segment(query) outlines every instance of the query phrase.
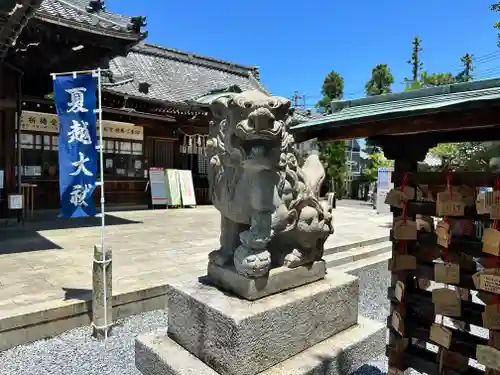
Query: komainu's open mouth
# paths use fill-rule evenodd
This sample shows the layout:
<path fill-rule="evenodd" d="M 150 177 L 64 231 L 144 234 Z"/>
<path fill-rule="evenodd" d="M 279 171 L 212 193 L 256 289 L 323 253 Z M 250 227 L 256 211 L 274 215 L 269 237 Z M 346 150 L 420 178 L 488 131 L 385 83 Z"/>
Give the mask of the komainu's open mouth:
<path fill-rule="evenodd" d="M 280 139 L 254 139 L 244 140 L 234 135 L 233 134 L 231 145 L 232 143 L 232 147 L 238 148 L 242 153 L 245 160 L 259 160 L 267 158 L 271 156 L 271 153 L 275 153 L 276 149 L 279 149 L 280 145 Z"/>

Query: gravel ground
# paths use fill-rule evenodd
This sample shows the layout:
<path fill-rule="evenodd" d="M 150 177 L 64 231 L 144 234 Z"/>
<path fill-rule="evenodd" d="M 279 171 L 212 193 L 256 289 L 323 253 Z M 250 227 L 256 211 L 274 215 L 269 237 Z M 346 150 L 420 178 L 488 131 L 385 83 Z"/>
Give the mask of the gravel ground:
<path fill-rule="evenodd" d="M 91 338 L 91 328 L 87 327 L 72 330 L 53 338 L 14 348 L 10 350 L 0 353 L 0 374 L 6 375 L 142 375 L 136 369 L 134 363 L 134 339 L 138 334 L 150 332 L 167 326 L 167 314 L 164 310 L 145 313 L 125 319 L 114 330 L 106 345 Z M 384 322 L 389 312 L 389 304 L 386 298 L 387 288 L 390 282 L 387 263 L 385 262 L 377 266 L 366 268 L 353 273 L 360 278 L 360 314 Z M 380 356 L 359 370 L 355 375 L 378 375 L 387 373 L 387 362 L 384 356 Z"/>
<path fill-rule="evenodd" d="M 349 273 L 359 277 L 360 288 L 359 305 L 359 314 L 366 317 L 385 323 L 390 311 L 390 304 L 387 298 L 387 289 L 390 285 L 390 274 L 387 268 L 387 260 L 377 265 L 363 268 Z M 387 359 L 384 354 L 378 358 L 375 358 L 366 365 L 357 371 L 355 375 L 375 375 L 386 374 L 388 370 Z"/>

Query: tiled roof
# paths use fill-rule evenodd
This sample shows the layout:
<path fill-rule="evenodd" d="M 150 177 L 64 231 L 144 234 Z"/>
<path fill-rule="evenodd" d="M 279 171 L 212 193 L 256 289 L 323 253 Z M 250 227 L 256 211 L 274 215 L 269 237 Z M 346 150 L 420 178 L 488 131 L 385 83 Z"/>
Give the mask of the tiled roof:
<path fill-rule="evenodd" d="M 138 39 L 139 34 L 132 31 L 129 27 L 131 23 L 131 17 L 129 17 L 105 11 L 90 12 L 86 9 L 89 4 L 89 0 L 43 0 L 43 1 L 35 16 L 44 21 L 61 24 L 69 27 L 80 28 L 85 31 L 96 33 L 102 33 L 122 38 L 133 39 Z"/>
<path fill-rule="evenodd" d="M 309 132 L 329 128 L 353 125 L 361 123 L 386 119 L 407 117 L 437 112 L 482 101 L 496 101 L 500 103 L 500 79 L 490 79 L 481 81 L 467 82 L 400 93 L 374 96 L 358 99 L 332 102 L 332 114 L 297 125 L 293 129 L 294 133 Z"/>
<path fill-rule="evenodd" d="M 117 57 L 110 62 L 111 78 L 104 86 L 107 91 L 129 96 L 156 100 L 173 103 L 181 103 L 194 100 L 215 90 L 236 86 L 243 90 L 250 89 L 257 89 L 265 90 L 257 79 L 258 68 L 236 64 L 184 52 L 178 50 L 145 43 L 140 43 L 132 48 L 126 57 Z"/>
<path fill-rule="evenodd" d="M 321 118 L 324 116 L 323 115 L 319 113 L 315 113 L 310 110 L 307 110 L 295 108 L 293 115 L 292 126 L 307 122 L 310 120 L 317 118 Z"/>

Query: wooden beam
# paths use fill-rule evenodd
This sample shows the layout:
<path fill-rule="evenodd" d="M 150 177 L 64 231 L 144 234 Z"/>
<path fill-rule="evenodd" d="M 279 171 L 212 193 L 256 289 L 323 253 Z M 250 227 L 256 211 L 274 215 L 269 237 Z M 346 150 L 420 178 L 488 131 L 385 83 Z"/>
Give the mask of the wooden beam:
<path fill-rule="evenodd" d="M 405 293 L 404 298 L 404 304 L 406 308 L 406 312 L 419 317 L 419 322 L 425 325 L 431 325 L 435 320 L 435 315 L 434 304 L 432 300 L 432 292 L 420 290 L 412 289 L 410 293 Z M 461 300 L 461 316 L 453 319 L 458 321 L 462 321 L 481 327 L 483 326 L 483 321 L 482 314 L 484 311 L 484 305 L 477 304 L 473 302 Z M 397 305 L 400 302 L 396 299 L 395 292 L 395 288 L 388 288 L 388 297 L 393 304 Z"/>
<path fill-rule="evenodd" d="M 409 201 L 407 207 L 407 215 L 413 215 L 420 214 L 426 216 L 436 216 L 436 202 L 428 201 Z M 489 214 L 481 215 L 477 213 L 475 205 L 474 207 L 465 207 L 465 215 L 458 217 L 453 217 L 457 219 L 461 219 L 480 220 L 485 221 L 489 220 Z M 395 207 L 391 207 L 391 212 L 395 213 L 399 217 L 402 213 L 402 209 Z"/>
<path fill-rule="evenodd" d="M 171 116 L 163 115 L 157 115 L 141 112 L 135 111 L 131 111 L 124 109 L 113 108 L 107 107 L 103 107 L 103 111 L 106 113 L 112 113 L 116 114 L 129 116 L 134 117 L 151 119 L 160 121 L 164 122 L 173 123 L 177 122 L 175 118 Z"/>
<path fill-rule="evenodd" d="M 440 369 L 436 353 L 423 348 L 416 347 L 411 344 L 405 352 L 396 352 L 393 348 L 387 346 L 386 355 L 390 354 L 393 359 L 401 364 L 401 367 L 408 368 L 412 368 L 421 373 L 423 373 L 435 375 L 443 373 Z M 448 375 L 485 375 L 484 371 L 474 367 L 469 366 L 467 372 L 461 373 L 448 367 L 444 373 Z"/>
<path fill-rule="evenodd" d="M 294 133 L 295 138 L 299 141 L 316 138 L 321 141 L 335 139 L 367 138 L 377 136 L 381 136 L 429 133 L 436 134 L 443 132 L 448 135 L 440 135 L 441 138 L 452 137 L 452 132 L 461 131 L 467 129 L 482 132 L 491 128 L 500 129 L 500 121 L 497 115 L 500 105 L 496 102 L 494 106 L 489 102 L 483 103 L 477 103 L 473 106 L 461 110 L 445 108 L 436 113 L 411 117 L 405 117 L 389 119 L 373 120 L 359 120 L 359 122 L 351 122 L 341 126 L 334 125 L 321 129 L 304 129 Z M 491 130 L 487 134 L 492 135 Z"/>
<path fill-rule="evenodd" d="M 402 172 L 395 171 L 392 175 L 392 182 L 396 185 L 401 185 L 402 182 L 406 174 L 407 178 L 406 183 L 414 186 L 421 185 L 447 185 L 449 175 L 451 178 L 451 183 L 454 185 L 464 185 L 472 187 L 493 187 L 497 178 L 500 178 L 500 173 L 480 172 L 454 172 L 449 174 L 441 172 L 422 172 L 412 173 Z"/>
<path fill-rule="evenodd" d="M 476 345 L 488 345 L 488 339 L 466 333 L 448 327 L 446 327 L 452 331 L 450 350 L 461 354 L 464 356 L 475 359 L 476 355 Z M 427 326 L 427 321 L 420 316 L 408 313 L 405 317 L 404 323 L 405 335 L 409 337 L 415 338 L 423 341 L 430 342 L 430 330 L 431 322 Z M 392 329 L 391 317 L 388 318 L 387 326 Z"/>
<path fill-rule="evenodd" d="M 16 103 L 16 101 L 12 99 L 0 99 L 0 109 L 15 109 L 17 108 Z"/>

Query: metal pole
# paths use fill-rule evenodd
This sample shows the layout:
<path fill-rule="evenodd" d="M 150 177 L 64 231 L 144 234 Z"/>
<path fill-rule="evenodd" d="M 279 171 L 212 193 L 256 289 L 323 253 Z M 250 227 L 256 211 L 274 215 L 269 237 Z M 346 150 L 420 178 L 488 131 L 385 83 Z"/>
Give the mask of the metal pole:
<path fill-rule="evenodd" d="M 50 73 L 50 74 L 52 77 L 65 75 L 72 75 L 74 76 L 80 74 L 95 73 L 95 70 L 84 70 L 80 71 L 63 72 L 55 73 Z M 110 71 L 110 69 L 101 69 L 99 70 L 100 72 L 105 71 Z"/>
<path fill-rule="evenodd" d="M 16 112 L 17 110 L 16 116 L 17 130 L 16 128 L 17 140 L 16 148 L 17 154 L 17 194 L 20 195 L 22 194 L 22 174 L 21 170 L 22 162 L 21 136 L 21 126 L 22 104 L 22 84 L 24 72 L 23 74 L 22 72 L 18 74 L 17 81 L 17 85 Z M 18 210 L 17 220 L 24 223 L 23 219 L 24 205 L 22 210 Z M 26 201 L 23 197 L 23 206 Z"/>
<path fill-rule="evenodd" d="M 101 195 L 100 199 L 101 215 L 101 244 L 103 255 L 103 277 L 104 299 L 104 307 L 105 337 L 106 341 L 108 333 L 107 308 L 107 285 L 106 270 L 107 266 L 105 242 L 105 206 L 104 183 L 104 166 L 103 153 L 104 147 L 103 143 L 102 108 L 102 91 L 101 72 L 101 68 L 98 68 L 98 86 L 99 130 L 99 143 L 100 165 L 100 181 Z"/>

